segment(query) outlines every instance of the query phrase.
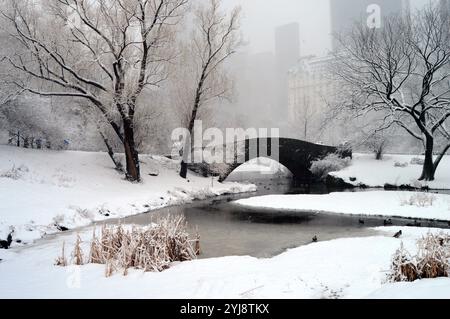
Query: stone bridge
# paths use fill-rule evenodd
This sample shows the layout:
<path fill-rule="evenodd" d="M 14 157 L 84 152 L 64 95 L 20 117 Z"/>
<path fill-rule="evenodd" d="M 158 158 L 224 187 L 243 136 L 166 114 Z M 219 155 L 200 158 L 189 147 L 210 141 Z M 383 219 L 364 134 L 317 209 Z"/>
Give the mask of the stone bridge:
<path fill-rule="evenodd" d="M 337 153 L 343 157 L 352 157 L 352 151 L 347 147 L 342 146 L 338 147 L 315 144 L 301 140 L 285 138 L 255 138 L 237 142 L 233 145 L 224 145 L 218 148 L 225 150 L 221 155 L 226 164 L 189 164 L 190 169 L 206 176 L 211 175 L 220 176 L 220 181 L 224 181 L 236 168 L 253 159 L 261 157 L 268 158 L 278 162 L 286 167 L 292 173 L 294 180 L 308 181 L 313 178 L 312 174 L 309 170 L 313 161 L 322 158 L 331 153 Z M 218 147 L 214 147 L 215 151 L 217 152 Z"/>

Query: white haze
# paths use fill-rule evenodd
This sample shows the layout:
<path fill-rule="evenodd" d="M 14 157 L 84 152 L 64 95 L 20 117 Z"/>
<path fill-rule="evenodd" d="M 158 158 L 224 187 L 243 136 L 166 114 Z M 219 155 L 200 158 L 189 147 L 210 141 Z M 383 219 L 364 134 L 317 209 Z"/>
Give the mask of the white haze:
<path fill-rule="evenodd" d="M 330 0 L 226 0 L 223 5 L 228 8 L 232 8 L 237 5 L 241 6 L 243 11 L 242 30 L 245 38 L 249 43 L 244 49 L 250 53 L 274 51 L 274 30 L 277 26 L 293 22 L 298 22 L 300 26 L 301 48 L 301 55 L 308 55 L 310 54 L 321 55 L 325 54 L 331 47 L 330 28 Z M 429 2 L 429 0 L 411 0 L 411 9 L 420 7 Z"/>

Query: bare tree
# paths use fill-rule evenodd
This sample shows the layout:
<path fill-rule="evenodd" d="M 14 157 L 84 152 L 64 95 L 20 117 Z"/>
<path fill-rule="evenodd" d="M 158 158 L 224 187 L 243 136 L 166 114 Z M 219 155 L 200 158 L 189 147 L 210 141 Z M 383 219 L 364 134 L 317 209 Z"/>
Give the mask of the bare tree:
<path fill-rule="evenodd" d="M 46 102 L 38 99 L 33 100 L 24 96 L 19 96 L 0 104 L 0 118 L 3 118 L 4 123 L 2 129 L 8 130 L 9 136 L 9 144 L 19 147 L 30 148 L 41 148 L 46 145 L 47 148 L 55 148 L 62 147 L 63 133 L 58 125 L 56 116 L 49 107 L 42 107 L 42 104 Z"/>
<path fill-rule="evenodd" d="M 383 124 L 377 129 L 381 130 L 397 124 L 416 139 L 423 143 L 425 156 L 423 171 L 419 180 L 434 181 L 436 170 L 442 158 L 450 147 L 450 131 L 446 128 L 450 114 L 450 90 L 449 83 L 450 73 L 449 69 L 450 57 L 450 19 L 432 4 L 418 12 L 412 20 L 404 20 L 393 17 L 384 21 L 383 29 L 370 29 L 360 24 L 356 25 L 352 32 L 339 38 L 342 49 L 336 56 L 334 72 L 342 82 L 341 91 L 344 102 L 340 103 L 341 108 L 350 109 L 360 116 L 375 112 L 384 115 Z M 436 159 L 432 158 L 436 137 L 444 137 L 447 142 Z"/>
<path fill-rule="evenodd" d="M 84 126 L 86 126 L 91 123 L 100 137 L 104 144 L 106 148 L 108 154 L 115 167 L 116 171 L 123 173 L 123 165 L 120 159 L 115 153 L 119 145 L 117 135 L 112 132 L 111 126 L 105 120 L 104 116 L 95 108 L 89 108 L 85 106 L 86 100 L 78 100 L 72 101 L 72 105 L 71 107 L 81 118 L 83 122 Z M 78 109 L 74 109 L 74 106 L 78 106 Z"/>
<path fill-rule="evenodd" d="M 319 111 L 318 106 L 311 103 L 310 97 L 305 95 L 301 100 L 300 105 L 296 105 L 291 115 L 290 121 L 290 125 L 293 132 L 300 138 L 304 140 L 313 142 L 317 139 L 319 135 L 318 128 L 314 126 L 314 123 L 319 120 L 317 119 Z M 300 134 L 297 133 L 300 131 Z"/>
<path fill-rule="evenodd" d="M 369 151 L 373 152 L 376 160 L 382 160 L 385 152 L 388 147 L 393 144 L 394 134 L 395 127 L 391 127 L 387 129 L 379 130 L 378 131 L 378 127 L 374 127 L 369 123 L 364 126 L 358 129 L 360 133 L 356 136 L 359 141 L 357 143 L 361 146 L 369 149 Z"/>
<path fill-rule="evenodd" d="M 194 125 L 200 109 L 206 104 L 216 98 L 224 97 L 229 90 L 229 80 L 224 72 L 222 68 L 223 64 L 235 51 L 240 42 L 238 31 L 239 31 L 239 25 L 240 7 L 233 9 L 229 16 L 221 12 L 220 5 L 222 0 L 209 0 L 208 6 L 199 6 L 196 12 L 197 25 L 193 35 L 191 52 L 193 65 L 195 66 L 195 91 L 192 96 L 193 98 L 188 118 L 187 125 L 191 138 L 193 137 Z M 181 165 L 180 176 L 185 179 L 187 175 L 187 158 L 191 151 L 191 141 L 188 139 L 183 151 L 183 159 Z"/>
<path fill-rule="evenodd" d="M 56 96 L 85 99 L 90 105 L 99 111 L 123 144 L 126 161 L 126 176 L 131 181 L 140 181 L 139 156 L 135 140 L 135 119 L 138 103 L 144 90 L 157 87 L 167 76 L 165 65 L 173 56 L 168 50 L 173 42 L 174 27 L 180 19 L 187 0 L 43 0 L 17 1 L 11 0 L 9 9 L 2 11 L 2 15 L 10 24 L 9 34 L 22 48 L 4 58 L 22 77 L 9 79 L 22 90 L 43 96 Z"/>
<path fill-rule="evenodd" d="M 135 132 L 136 146 L 138 150 L 142 152 L 146 149 L 148 140 L 152 139 L 153 140 L 158 138 L 158 134 L 162 134 L 162 128 L 167 124 L 164 120 L 162 111 L 145 105 L 139 109 L 136 115 L 137 119 L 135 123 Z"/>

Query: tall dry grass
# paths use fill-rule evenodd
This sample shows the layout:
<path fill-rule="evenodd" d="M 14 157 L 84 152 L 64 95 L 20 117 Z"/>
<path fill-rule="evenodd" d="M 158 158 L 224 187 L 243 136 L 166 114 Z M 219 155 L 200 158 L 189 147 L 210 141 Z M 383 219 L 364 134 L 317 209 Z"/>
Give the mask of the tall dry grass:
<path fill-rule="evenodd" d="M 65 267 L 68 265 L 67 260 L 65 254 L 65 242 L 63 242 L 62 247 L 61 255 L 57 257 L 55 261 L 55 265 Z"/>
<path fill-rule="evenodd" d="M 121 271 L 126 276 L 129 268 L 141 269 L 147 272 L 150 271 L 159 272 L 169 268 L 170 264 L 177 261 L 181 262 L 195 259 L 200 253 L 200 239 L 198 235 L 192 239 L 187 230 L 187 225 L 184 216 L 170 216 L 160 219 L 157 223 L 147 227 L 139 227 L 135 226 L 128 228 L 121 226 L 102 226 L 99 237 L 94 230 L 90 244 L 90 251 L 87 260 L 88 263 L 99 264 L 105 264 L 105 276 L 110 277 L 113 273 Z M 78 265 L 83 264 L 84 258 L 81 248 L 81 240 L 78 235 L 73 254 L 73 262 Z"/>
<path fill-rule="evenodd" d="M 419 279 L 445 277 L 449 277 L 450 273 L 450 236 L 444 233 L 436 234 L 432 234 L 430 233 L 418 241 L 418 251 L 415 256 L 411 256 L 409 252 L 404 249 L 403 245 L 397 250 L 392 259 L 391 270 L 388 276 L 388 281 L 395 282 L 407 281 L 411 282 Z"/>

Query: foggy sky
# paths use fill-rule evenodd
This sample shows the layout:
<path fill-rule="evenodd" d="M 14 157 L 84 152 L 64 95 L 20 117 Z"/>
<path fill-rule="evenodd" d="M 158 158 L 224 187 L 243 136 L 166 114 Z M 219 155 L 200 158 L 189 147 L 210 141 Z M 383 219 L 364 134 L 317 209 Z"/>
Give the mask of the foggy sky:
<path fill-rule="evenodd" d="M 300 26 L 301 46 L 301 55 L 306 55 L 313 54 L 320 55 L 324 54 L 331 48 L 330 27 L 329 0 L 224 0 L 224 7 L 231 8 L 236 5 L 240 5 L 243 11 L 242 30 L 244 37 L 249 43 L 244 48 L 244 50 L 253 53 L 269 51 L 274 51 L 274 27 L 292 22 L 298 22 Z M 411 0 L 411 8 L 419 7 L 428 2 L 430 0 Z"/>

